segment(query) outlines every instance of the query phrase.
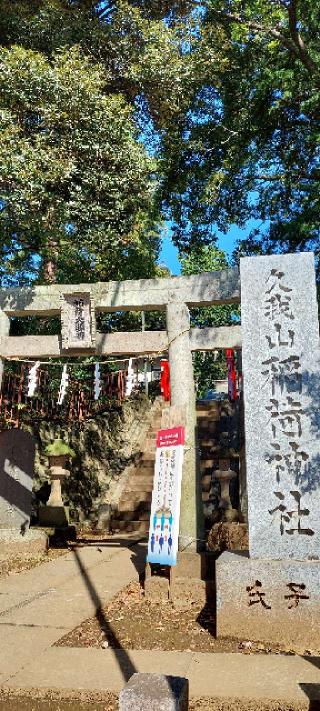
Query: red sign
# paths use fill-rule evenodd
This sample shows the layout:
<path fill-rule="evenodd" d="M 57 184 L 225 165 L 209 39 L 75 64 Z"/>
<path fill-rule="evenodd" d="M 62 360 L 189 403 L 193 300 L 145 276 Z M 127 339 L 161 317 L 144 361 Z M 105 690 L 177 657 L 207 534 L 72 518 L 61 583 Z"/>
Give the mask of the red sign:
<path fill-rule="evenodd" d="M 156 446 L 159 448 L 176 446 L 180 445 L 184 445 L 185 441 L 185 427 L 175 427 L 177 428 L 165 429 L 158 431 L 157 438 Z"/>

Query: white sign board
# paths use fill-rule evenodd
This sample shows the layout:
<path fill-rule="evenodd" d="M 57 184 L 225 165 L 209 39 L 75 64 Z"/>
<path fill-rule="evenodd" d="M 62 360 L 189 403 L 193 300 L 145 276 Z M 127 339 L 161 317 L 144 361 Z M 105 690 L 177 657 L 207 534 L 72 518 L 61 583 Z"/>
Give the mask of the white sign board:
<path fill-rule="evenodd" d="M 157 436 L 157 443 L 154 482 L 152 497 L 148 549 L 147 562 L 171 566 L 176 565 L 177 559 L 181 489 L 182 470 L 184 450 L 184 443 L 185 431 L 183 426 L 170 429 L 160 430 Z"/>

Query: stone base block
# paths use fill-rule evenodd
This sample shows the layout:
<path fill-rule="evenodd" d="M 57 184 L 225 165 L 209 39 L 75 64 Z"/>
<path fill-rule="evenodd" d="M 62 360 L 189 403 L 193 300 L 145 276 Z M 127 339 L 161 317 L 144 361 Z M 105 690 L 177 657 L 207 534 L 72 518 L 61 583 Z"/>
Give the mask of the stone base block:
<path fill-rule="evenodd" d="M 170 589 L 170 599 L 176 608 L 183 609 L 188 609 L 193 604 L 204 607 L 211 599 L 212 603 L 214 598 L 213 581 L 204 581 L 199 579 L 185 578 L 181 578 L 174 576 Z"/>
<path fill-rule="evenodd" d="M 190 578 L 198 578 L 204 580 L 209 576 L 209 569 L 210 567 L 207 554 L 205 553 L 200 553 L 184 551 L 179 551 L 177 558 L 177 564 L 174 568 L 174 574 L 179 577 Z"/>
<path fill-rule="evenodd" d="M 147 600 L 154 602 L 168 602 L 169 594 L 169 582 L 168 578 L 161 576 L 153 575 L 145 579 L 145 596 Z"/>
<path fill-rule="evenodd" d="M 186 678 L 147 673 L 135 673 L 120 693 L 119 700 L 119 711 L 156 711 L 188 711 L 189 705 L 189 682 Z"/>
<path fill-rule="evenodd" d="M 63 528 L 68 527 L 69 523 L 69 511 L 67 507 L 57 506 L 47 506 L 49 505 L 39 508 L 39 525 L 42 526 L 55 527 L 59 527 Z"/>
<path fill-rule="evenodd" d="M 235 636 L 246 640 L 266 642 L 276 642 L 304 650 L 319 649 L 320 604 L 320 562 L 310 561 L 252 559 L 245 553 L 223 552 L 216 562 L 217 618 L 217 637 Z"/>
<path fill-rule="evenodd" d="M 43 531 L 28 529 L 22 534 L 20 529 L 0 529 L 0 559 L 7 559 L 14 556 L 20 558 L 24 557 L 29 558 L 46 552 L 48 547 L 48 537 Z"/>

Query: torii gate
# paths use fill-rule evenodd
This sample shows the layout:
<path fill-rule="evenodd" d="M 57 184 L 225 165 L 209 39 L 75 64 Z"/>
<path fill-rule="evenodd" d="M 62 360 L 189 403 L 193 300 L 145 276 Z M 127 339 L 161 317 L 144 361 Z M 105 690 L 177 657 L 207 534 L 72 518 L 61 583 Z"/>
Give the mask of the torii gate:
<path fill-rule="evenodd" d="M 203 538 L 203 522 L 200 475 L 196 463 L 196 424 L 195 393 L 192 358 L 192 351 L 206 351 L 230 348 L 241 349 L 241 327 L 237 326 L 197 329 L 191 329 L 189 307 L 205 307 L 215 305 L 240 303 L 240 277 L 237 268 L 188 276 L 116 282 L 70 285 L 59 284 L 0 290 L 0 386 L 6 358 L 33 358 L 88 355 L 145 355 L 169 351 L 171 386 L 171 404 L 183 412 L 186 426 L 186 441 L 182 485 L 180 528 L 180 535 L 183 548 L 195 549 L 197 539 Z M 132 311 L 166 311 L 166 331 L 125 332 L 103 334 L 96 331 L 96 312 Z M 50 316 L 61 316 L 61 336 L 35 336 L 10 337 L 10 317 L 26 317 L 31 315 Z"/>

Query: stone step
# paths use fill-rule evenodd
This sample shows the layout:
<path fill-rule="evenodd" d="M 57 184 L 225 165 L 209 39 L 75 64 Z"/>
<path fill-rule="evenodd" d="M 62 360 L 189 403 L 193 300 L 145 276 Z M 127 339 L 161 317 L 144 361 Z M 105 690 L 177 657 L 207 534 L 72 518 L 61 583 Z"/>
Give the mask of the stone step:
<path fill-rule="evenodd" d="M 154 472 L 154 468 L 150 469 L 136 469 L 129 478 L 127 484 L 131 484 L 132 481 L 142 483 L 145 481 L 150 482 L 148 481 L 153 481 Z M 127 485 L 124 487 L 127 488 Z"/>
<path fill-rule="evenodd" d="M 217 459 L 206 459 L 200 461 L 200 471 L 211 468 L 212 470 L 215 465 L 216 465 L 217 461 Z"/>
<path fill-rule="evenodd" d="M 115 526 L 115 530 L 127 532 L 133 532 L 148 533 L 149 529 L 149 521 L 131 520 L 133 521 L 116 521 Z"/>
<path fill-rule="evenodd" d="M 133 520 L 136 518 L 141 518 L 140 514 L 150 513 L 151 505 L 151 501 L 121 501 L 118 505 L 118 509 L 116 513 L 116 518 L 127 518 L 127 514 L 130 514 L 130 516 Z"/>
<path fill-rule="evenodd" d="M 147 492 L 151 492 L 153 488 L 153 480 L 149 480 L 151 481 L 145 481 L 142 483 L 138 481 L 134 481 L 127 485 L 125 492 L 126 494 L 130 494 L 130 492 L 139 492 L 143 493 Z"/>
<path fill-rule="evenodd" d="M 202 491 L 207 492 L 209 492 L 211 487 L 212 479 L 211 474 L 207 474 L 203 476 L 202 479 L 201 483 Z"/>
<path fill-rule="evenodd" d="M 141 480 L 141 478 L 145 478 L 149 479 L 153 478 L 154 472 L 154 466 L 148 467 L 142 466 L 138 468 L 132 473 L 132 477 L 130 477 L 129 481 L 134 480 Z"/>
<path fill-rule="evenodd" d="M 205 429 L 210 431 L 211 432 L 217 432 L 219 424 L 218 420 L 215 420 L 211 417 L 202 417 L 198 422 L 198 428 L 200 432 Z"/>
<path fill-rule="evenodd" d="M 209 491 L 202 491 L 201 498 L 202 496 L 202 500 L 203 502 L 207 502 L 209 501 L 210 493 Z"/>
<path fill-rule="evenodd" d="M 205 407 L 209 409 L 220 411 L 220 402 L 219 402 L 215 400 L 208 400 L 198 399 L 196 403 L 196 407 L 200 409 L 204 407 Z"/>
<path fill-rule="evenodd" d="M 138 471 L 143 471 L 141 470 L 148 471 L 153 471 L 154 467 L 155 459 L 147 459 L 145 460 L 143 459 L 136 463 L 135 468 Z"/>
<path fill-rule="evenodd" d="M 143 448 L 143 453 L 147 453 L 146 454 L 155 456 L 156 450 L 156 440 L 147 436 Z"/>
<path fill-rule="evenodd" d="M 151 492 L 140 492 L 134 491 L 136 492 L 123 492 L 121 496 L 119 501 L 119 505 L 123 503 L 123 504 L 130 503 L 134 505 L 144 502 L 146 503 L 151 502 Z"/>
<path fill-rule="evenodd" d="M 151 459 L 153 460 L 142 460 L 137 467 L 138 472 L 139 471 L 143 471 L 148 473 L 154 471 L 155 459 Z"/>
<path fill-rule="evenodd" d="M 143 452 L 138 461 L 136 465 L 136 466 L 145 465 L 154 465 L 155 457 L 151 452 Z"/>
<path fill-rule="evenodd" d="M 143 521 L 149 521 L 150 517 L 150 511 L 143 511 L 132 509 L 128 511 L 119 510 L 115 518 L 116 522 L 128 522 L 136 520 Z"/>
<path fill-rule="evenodd" d="M 144 499 L 145 493 L 141 492 L 141 494 L 138 492 L 133 492 L 139 495 L 135 500 L 132 496 L 125 498 L 120 498 L 118 505 L 118 510 L 129 511 L 138 510 L 138 509 L 142 511 L 150 509 L 151 502 L 151 498 L 147 500 Z M 151 492 L 150 495 L 151 497 Z"/>
<path fill-rule="evenodd" d="M 144 468 L 140 468 L 133 473 L 132 477 L 133 478 L 129 480 L 141 481 L 141 479 L 146 479 L 148 480 L 153 479 L 154 473 L 154 467 L 146 468 L 142 467 Z"/>
<path fill-rule="evenodd" d="M 200 448 L 215 447 L 219 446 L 218 445 L 218 443 L 217 439 L 206 439 L 203 438 L 199 439 L 199 444 Z"/>
<path fill-rule="evenodd" d="M 132 473 L 132 478 L 135 478 L 136 476 L 145 475 L 150 476 L 153 474 L 154 470 L 154 462 L 150 462 L 146 463 L 144 462 L 140 462 L 142 463 L 137 463 L 133 472 Z"/>
<path fill-rule="evenodd" d="M 215 442 L 210 446 L 213 448 L 217 447 L 219 443 L 220 439 L 220 435 L 216 432 L 211 431 L 210 429 L 205 429 L 207 430 L 200 431 L 200 433 L 198 429 L 198 440 L 200 448 L 201 446 L 202 439 L 213 438 L 215 438 Z"/>
<path fill-rule="evenodd" d="M 201 419 L 201 423 L 199 423 L 199 436 L 200 440 L 201 438 L 206 436 L 210 436 L 210 434 L 216 434 L 217 432 L 218 427 L 217 422 L 211 420 L 211 419 L 207 418 L 202 420 Z"/>
<path fill-rule="evenodd" d="M 197 419 L 199 420 L 208 419 L 215 422 L 219 421 L 220 417 L 219 413 L 215 411 L 211 411 L 207 409 L 197 409 L 196 414 Z"/>
<path fill-rule="evenodd" d="M 153 477 L 137 477 L 129 481 L 126 485 L 122 494 L 125 495 L 131 492 L 142 492 L 140 493 L 146 492 L 152 489 L 153 483 Z"/>

